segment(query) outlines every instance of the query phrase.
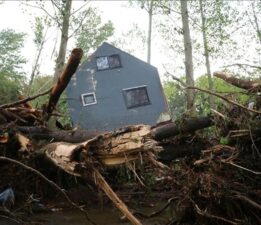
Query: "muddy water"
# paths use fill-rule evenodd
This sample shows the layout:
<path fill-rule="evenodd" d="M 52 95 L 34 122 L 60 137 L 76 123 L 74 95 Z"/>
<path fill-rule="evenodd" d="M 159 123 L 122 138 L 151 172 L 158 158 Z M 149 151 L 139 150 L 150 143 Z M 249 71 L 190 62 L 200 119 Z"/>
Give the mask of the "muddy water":
<path fill-rule="evenodd" d="M 41 213 L 33 216 L 33 219 L 39 222 L 44 225 L 91 225 L 86 219 L 84 214 L 78 211 L 74 210 L 65 210 L 67 211 L 55 212 Z M 88 210 L 91 219 L 98 225 L 127 225 L 132 224 L 125 220 L 121 220 L 120 217 L 121 215 L 117 209 L 112 206 L 111 207 L 107 207 L 103 209 L 94 209 Z M 165 224 L 169 221 L 165 218 L 169 217 L 165 215 L 163 216 L 159 217 L 148 219 L 141 219 L 143 225 L 160 225 Z M 0 218 L 0 225 L 14 225 L 18 224 L 7 220 Z M 144 209 L 143 212 L 147 212 L 156 210 L 157 209 L 152 210 Z"/>

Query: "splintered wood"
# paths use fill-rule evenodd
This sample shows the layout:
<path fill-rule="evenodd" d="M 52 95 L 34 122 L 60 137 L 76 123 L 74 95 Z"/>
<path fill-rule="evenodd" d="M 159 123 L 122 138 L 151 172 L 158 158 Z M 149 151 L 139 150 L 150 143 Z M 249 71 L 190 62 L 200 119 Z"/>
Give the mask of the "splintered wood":
<path fill-rule="evenodd" d="M 162 167 L 161 163 L 157 162 L 154 158 L 154 161 L 152 156 L 162 150 L 157 141 L 153 140 L 150 136 L 151 131 L 150 126 L 140 125 L 136 126 L 131 126 L 120 129 L 114 132 L 109 132 L 98 136 L 92 139 L 77 144 L 73 144 L 62 142 L 51 143 L 45 147 L 45 153 L 48 158 L 63 169 L 69 173 L 79 176 L 79 173 L 76 168 L 88 166 L 97 162 L 104 166 L 115 166 L 129 162 L 127 161 L 137 160 L 144 156 L 145 159 L 151 160 L 154 165 L 155 163 L 160 167 Z M 89 159 L 96 159 L 92 161 Z"/>
<path fill-rule="evenodd" d="M 124 203 L 111 188 L 97 168 L 97 165 L 102 166 L 115 166 L 126 163 L 133 160 L 137 160 L 141 157 L 151 162 L 151 164 L 160 168 L 166 168 L 163 164 L 157 161 L 155 156 L 161 149 L 156 141 L 151 138 L 151 131 L 150 126 L 140 125 L 135 126 L 131 126 L 120 129 L 114 132 L 109 132 L 98 136 L 94 138 L 78 144 L 72 144 L 61 142 L 51 143 L 45 147 L 45 154 L 53 163 L 72 175 L 85 177 L 86 175 L 92 178 L 97 186 L 104 191 L 118 209 L 135 225 L 141 225 L 141 222 L 129 211 L 127 206 Z"/>

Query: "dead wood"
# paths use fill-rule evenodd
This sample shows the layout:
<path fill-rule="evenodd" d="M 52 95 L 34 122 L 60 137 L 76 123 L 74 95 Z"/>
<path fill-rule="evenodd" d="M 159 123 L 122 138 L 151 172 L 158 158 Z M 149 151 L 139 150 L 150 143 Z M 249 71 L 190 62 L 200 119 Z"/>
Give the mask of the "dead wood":
<path fill-rule="evenodd" d="M 79 206 L 71 200 L 69 196 L 67 195 L 65 191 L 60 188 L 56 183 L 50 180 L 40 172 L 37 170 L 19 161 L 6 157 L 0 156 L 0 161 L 4 161 L 12 163 L 20 166 L 27 170 L 31 171 L 32 172 L 38 176 L 40 177 L 57 190 L 63 195 L 70 205 L 84 213 L 88 221 L 92 223 L 90 224 L 96 225 L 89 217 L 88 212 L 81 207 Z"/>
<path fill-rule="evenodd" d="M 75 72 L 79 64 L 82 57 L 83 53 L 82 49 L 78 48 L 74 48 L 76 49 L 73 49 L 69 59 L 62 73 L 59 77 L 57 82 L 53 87 L 50 95 L 49 102 L 47 106 L 46 111 L 48 114 L 52 113 L 60 97 L 60 96 L 68 84 L 72 76 Z"/>
<path fill-rule="evenodd" d="M 97 169 L 94 169 L 93 172 L 93 176 L 97 186 L 105 192 L 106 194 L 114 204 L 133 225 L 142 225 L 142 223 L 130 212 L 128 208 L 125 204 L 117 195 L 108 184 L 104 178 Z"/>
<path fill-rule="evenodd" d="M 33 96 L 32 97 L 24 98 L 18 101 L 6 104 L 1 105 L 0 108 L 0 109 L 3 108 L 8 108 L 13 107 L 19 105 L 21 105 L 28 102 L 29 101 L 33 100 L 41 96 L 43 96 L 47 94 L 51 91 L 51 89 L 46 91 Z"/>
<path fill-rule="evenodd" d="M 154 166 L 162 169 L 163 168 L 168 168 L 155 159 L 155 154 L 161 150 L 156 141 L 151 138 L 150 133 L 150 126 L 140 125 L 136 125 L 123 128 L 113 132 L 109 132 L 95 137 L 82 143 L 74 144 L 63 142 L 51 143 L 44 147 L 45 156 L 56 165 L 68 173 L 77 176 L 83 177 L 90 176 L 96 185 L 105 192 L 108 197 L 115 205 L 129 220 L 133 225 L 141 225 L 141 222 L 129 211 L 127 207 L 112 190 L 99 171 L 104 167 L 115 166 L 128 163 L 130 161 L 138 160 L 139 161 L 148 161 Z"/>
<path fill-rule="evenodd" d="M 71 143 L 79 143 L 88 140 L 97 136 L 102 133 L 96 132 L 92 132 L 85 130 L 71 130 L 67 131 L 63 130 L 52 130 L 44 126 L 15 126 L 14 130 L 15 129 L 29 136 L 34 139 L 39 140 L 43 140 L 41 139 L 47 140 L 51 140 L 59 142 L 60 141 Z"/>
<path fill-rule="evenodd" d="M 222 72 L 214 72 L 213 74 L 214 76 L 219 78 L 237 87 L 253 92 L 261 92 L 261 82 L 259 81 L 253 81 L 242 79 L 240 79 L 230 74 L 229 74 Z"/>
<path fill-rule="evenodd" d="M 197 130 L 209 127 L 213 125 L 214 125 L 213 119 L 210 117 L 201 117 L 197 118 L 194 118 L 186 119 L 179 124 L 175 123 L 172 123 L 160 126 L 152 129 L 151 131 L 152 137 L 156 140 L 163 140 L 161 139 L 172 137 L 181 134 L 191 133 Z"/>

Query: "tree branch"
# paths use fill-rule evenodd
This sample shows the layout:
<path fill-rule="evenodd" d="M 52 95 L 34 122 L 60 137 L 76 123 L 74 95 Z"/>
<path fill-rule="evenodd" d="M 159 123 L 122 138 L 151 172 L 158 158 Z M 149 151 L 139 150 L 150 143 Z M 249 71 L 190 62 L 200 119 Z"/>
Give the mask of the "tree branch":
<path fill-rule="evenodd" d="M 90 219 L 88 214 L 86 210 L 79 206 L 71 200 L 69 196 L 67 195 L 65 191 L 60 188 L 57 184 L 50 180 L 40 172 L 37 170 L 18 161 L 7 157 L 1 156 L 0 157 L 0 161 L 6 161 L 12 163 L 13 163 L 22 167 L 27 170 L 31 171 L 32 172 L 38 176 L 40 177 L 57 190 L 63 195 L 68 202 L 70 204 L 74 207 L 78 209 L 79 210 L 84 213 L 87 219 L 91 224 L 96 225 L 96 223 L 95 223 Z"/>
<path fill-rule="evenodd" d="M 261 69 L 261 66 L 252 65 L 244 63 L 234 63 L 236 64 L 231 64 L 223 66 L 222 68 L 224 68 L 236 66 L 243 67 L 241 66 L 246 66 L 258 69 Z"/>
<path fill-rule="evenodd" d="M 22 104 L 35 99 L 39 97 L 47 94 L 51 92 L 51 89 L 48 90 L 42 93 L 35 95 L 31 97 L 26 98 L 12 103 L 4 104 L 0 106 L 1 109 L 6 108 L 12 107 L 18 105 Z"/>

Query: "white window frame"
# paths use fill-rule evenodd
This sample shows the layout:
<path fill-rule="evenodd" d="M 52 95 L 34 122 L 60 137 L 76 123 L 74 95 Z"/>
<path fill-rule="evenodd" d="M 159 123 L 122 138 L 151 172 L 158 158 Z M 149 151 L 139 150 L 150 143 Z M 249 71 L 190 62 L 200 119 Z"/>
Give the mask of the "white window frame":
<path fill-rule="evenodd" d="M 83 106 L 85 106 L 97 104 L 97 102 L 95 92 L 88 92 L 90 93 L 85 93 L 81 94 L 82 102 Z M 85 103 L 84 98 L 86 95 L 93 95 L 94 101 L 95 102 L 89 103 Z"/>

